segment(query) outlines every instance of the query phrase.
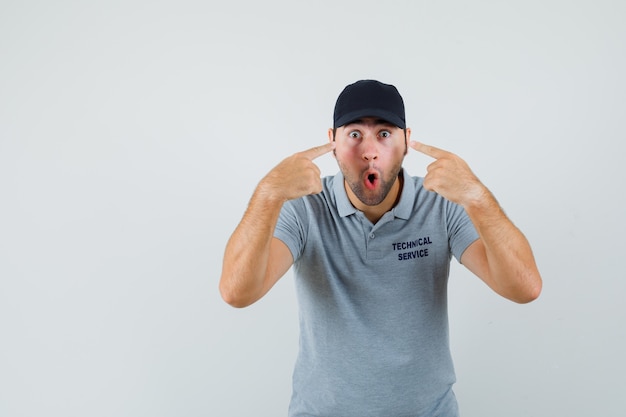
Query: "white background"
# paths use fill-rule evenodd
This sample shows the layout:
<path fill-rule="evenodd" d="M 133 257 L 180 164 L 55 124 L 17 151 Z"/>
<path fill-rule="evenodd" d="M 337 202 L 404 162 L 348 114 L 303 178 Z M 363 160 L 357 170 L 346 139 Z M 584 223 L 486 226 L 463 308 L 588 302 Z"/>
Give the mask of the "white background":
<path fill-rule="evenodd" d="M 0 1 L 0 416 L 286 416 L 298 331 L 291 271 L 265 298 L 249 308 L 237 311 L 221 301 L 217 288 L 224 245 L 242 215 L 254 186 L 269 169 L 289 154 L 325 142 L 336 97 L 345 85 L 366 77 L 397 85 L 404 97 L 414 138 L 462 155 L 531 241 L 544 281 L 544 292 L 537 302 L 521 306 L 501 299 L 455 262 L 450 283 L 451 341 L 458 379 L 455 388 L 463 416 L 623 416 L 626 366 L 624 242 L 624 142 L 626 138 L 626 7 L 624 1 L 314 1 Z M 411 152 L 404 162 L 410 174 L 423 175 L 429 158 Z M 317 161 L 325 175 L 337 172 L 336 162 L 328 154 Z"/>

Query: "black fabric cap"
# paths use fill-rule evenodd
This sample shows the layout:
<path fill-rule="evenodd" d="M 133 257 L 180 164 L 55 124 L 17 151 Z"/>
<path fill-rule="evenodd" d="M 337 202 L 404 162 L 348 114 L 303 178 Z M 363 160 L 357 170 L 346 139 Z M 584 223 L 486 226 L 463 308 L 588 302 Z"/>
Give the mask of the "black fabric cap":
<path fill-rule="evenodd" d="M 344 125 L 364 117 L 378 117 L 402 129 L 406 129 L 404 101 L 395 86 L 387 84 L 374 80 L 361 80 L 345 87 L 339 96 L 336 103 L 334 111 L 334 128 L 340 127 Z"/>

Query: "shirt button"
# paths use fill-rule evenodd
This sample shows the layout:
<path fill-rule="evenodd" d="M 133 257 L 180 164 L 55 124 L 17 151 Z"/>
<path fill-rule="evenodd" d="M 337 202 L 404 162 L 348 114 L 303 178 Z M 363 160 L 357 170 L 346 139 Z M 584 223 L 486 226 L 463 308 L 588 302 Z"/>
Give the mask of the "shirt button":
<path fill-rule="evenodd" d="M 371 239 L 374 239 L 375 238 L 375 234 L 373 233 L 371 233 L 370 236 Z"/>

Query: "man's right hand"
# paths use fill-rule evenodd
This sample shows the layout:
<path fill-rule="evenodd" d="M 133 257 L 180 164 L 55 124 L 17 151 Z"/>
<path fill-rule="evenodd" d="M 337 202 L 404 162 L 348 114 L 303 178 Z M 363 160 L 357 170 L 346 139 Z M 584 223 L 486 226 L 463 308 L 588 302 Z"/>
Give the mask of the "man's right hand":
<path fill-rule="evenodd" d="M 335 142 L 330 142 L 295 154 L 285 159 L 269 172 L 260 182 L 259 187 L 267 197 L 284 201 L 295 199 L 307 195 L 321 193 L 322 187 L 319 168 L 313 162 L 313 160 L 331 151 L 335 148 Z"/>

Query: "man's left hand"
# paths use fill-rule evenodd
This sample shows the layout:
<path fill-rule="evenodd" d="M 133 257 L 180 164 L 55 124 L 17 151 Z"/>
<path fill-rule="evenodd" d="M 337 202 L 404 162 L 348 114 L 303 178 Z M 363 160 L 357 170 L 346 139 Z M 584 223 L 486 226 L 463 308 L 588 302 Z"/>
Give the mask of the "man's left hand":
<path fill-rule="evenodd" d="M 472 171 L 464 160 L 453 153 L 428 145 L 415 141 L 410 141 L 410 147 L 417 151 L 436 159 L 427 168 L 427 173 L 424 178 L 424 188 L 430 191 L 434 191 L 447 199 L 464 207 L 481 200 L 488 194 L 488 191 Z"/>

